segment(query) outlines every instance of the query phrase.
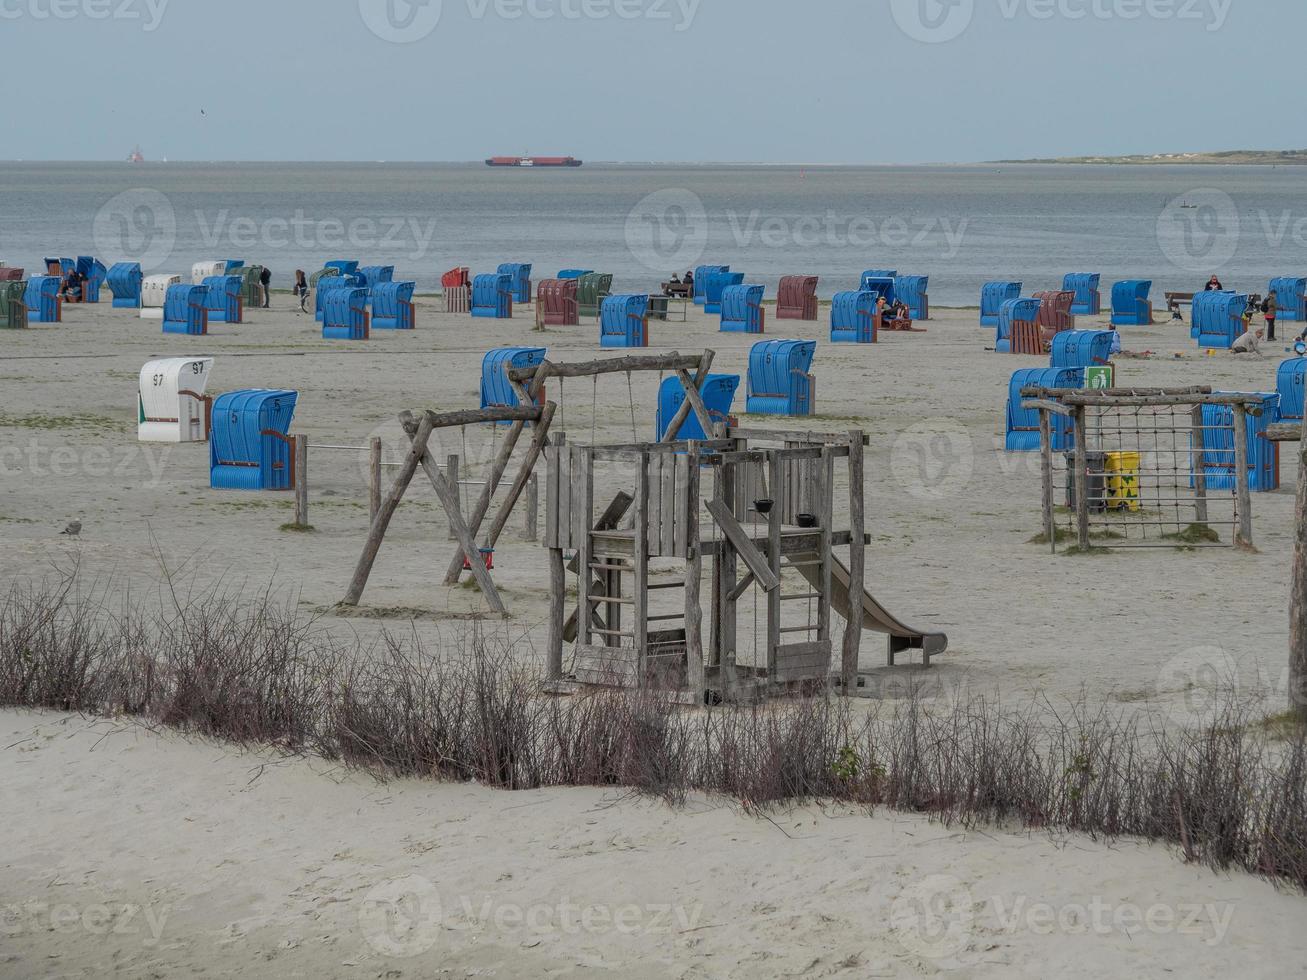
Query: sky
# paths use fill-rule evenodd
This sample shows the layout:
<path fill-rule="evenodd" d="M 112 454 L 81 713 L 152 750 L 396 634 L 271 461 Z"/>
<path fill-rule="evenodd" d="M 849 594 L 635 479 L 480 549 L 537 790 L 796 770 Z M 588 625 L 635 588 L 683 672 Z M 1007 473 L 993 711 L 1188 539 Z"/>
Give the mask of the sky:
<path fill-rule="evenodd" d="M 1307 117 L 1300 85 L 1307 53 L 1307 5 L 1297 0 L 418 0 L 0 0 L 0 90 L 21 116 L 0 135 L 0 160 L 121 160 L 139 143 L 151 160 L 466 161 L 501 154 L 571 154 L 591 161 L 849 164 L 959 162 L 1053 156 L 1307 147 Z M 45 124 L 35 123 L 37 105 L 46 106 Z"/>

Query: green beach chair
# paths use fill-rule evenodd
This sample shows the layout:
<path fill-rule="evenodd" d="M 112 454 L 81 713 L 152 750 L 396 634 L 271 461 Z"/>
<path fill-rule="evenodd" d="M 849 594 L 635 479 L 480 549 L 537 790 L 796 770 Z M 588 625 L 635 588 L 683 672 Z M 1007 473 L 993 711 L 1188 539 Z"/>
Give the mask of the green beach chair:
<path fill-rule="evenodd" d="M 595 318 L 599 317 L 603 300 L 611 294 L 613 274 L 592 273 L 579 277 L 577 287 L 578 316 Z"/>
<path fill-rule="evenodd" d="M 27 308 L 24 299 L 27 283 L 23 281 L 2 281 L 0 285 L 0 329 L 22 329 L 28 326 Z"/>

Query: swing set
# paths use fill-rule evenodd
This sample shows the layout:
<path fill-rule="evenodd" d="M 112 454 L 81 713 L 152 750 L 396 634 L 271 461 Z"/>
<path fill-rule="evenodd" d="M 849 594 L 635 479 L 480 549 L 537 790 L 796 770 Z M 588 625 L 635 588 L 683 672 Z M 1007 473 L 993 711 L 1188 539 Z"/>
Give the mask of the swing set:
<path fill-rule="evenodd" d="M 638 355 L 579 363 L 543 362 L 528 368 L 504 368 L 520 405 L 446 413 L 400 414 L 410 450 L 377 514 L 343 604 L 358 605 L 394 512 L 419 468 L 425 472 L 447 513 L 459 545 L 443 582 L 453 586 L 469 571 L 493 613 L 507 613 L 482 554 L 493 549 L 542 455 L 547 463 L 544 547 L 548 550 L 550 604 L 546 690 L 564 694 L 593 685 L 657 690 L 686 704 L 747 700 L 830 684 L 853 696 L 859 692 L 859 654 L 863 629 L 887 635 L 887 666 L 908 650 L 921 652 L 925 666 L 947 650 L 947 636 L 906 626 L 884 609 L 865 588 L 864 452 L 868 439 L 861 430 L 838 433 L 732 428 L 710 416 L 701 394 L 716 354 L 709 349 L 700 355 Z M 428 441 L 438 429 L 484 423 L 510 424 L 470 516 L 428 452 Z M 631 377 L 637 372 L 675 373 L 687 395 L 660 442 L 639 440 Z M 595 447 L 598 377 L 624 373 L 628 376 L 633 443 Z M 565 431 L 551 432 L 567 379 L 592 378 L 591 446 L 569 443 Z M 490 524 L 483 549 L 475 543 L 527 425 L 533 433 L 512 485 Z M 752 663 L 741 663 L 738 622 L 741 601 L 753 590 L 755 653 Z M 835 526 L 836 470 L 848 466 L 848 525 Z M 678 439 L 692 413 L 710 438 L 695 442 Z M 672 581 L 654 581 L 650 562 L 677 564 Z M 837 664 L 831 610 L 846 621 Z M 702 583 L 705 563 L 709 565 L 709 623 L 704 627 Z M 551 377 L 559 379 L 559 402 L 538 403 Z M 577 595 L 568 614 L 568 573 L 577 576 Z M 604 508 L 596 510 L 596 494 L 619 488 Z M 564 644 L 574 645 L 572 667 L 564 671 Z M 679 603 L 662 597 L 680 591 Z"/>

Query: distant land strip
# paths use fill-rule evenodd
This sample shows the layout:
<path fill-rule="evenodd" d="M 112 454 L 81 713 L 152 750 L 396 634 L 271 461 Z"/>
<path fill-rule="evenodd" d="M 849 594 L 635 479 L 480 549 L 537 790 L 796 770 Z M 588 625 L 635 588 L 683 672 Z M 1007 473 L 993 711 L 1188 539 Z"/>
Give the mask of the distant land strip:
<path fill-rule="evenodd" d="M 1211 165 L 1307 165 L 1307 150 L 1234 150 L 1221 152 L 1156 154 L 1119 156 L 1088 156 L 994 161 L 998 163 L 1035 163 L 1050 164 L 1165 165 L 1188 164 Z"/>

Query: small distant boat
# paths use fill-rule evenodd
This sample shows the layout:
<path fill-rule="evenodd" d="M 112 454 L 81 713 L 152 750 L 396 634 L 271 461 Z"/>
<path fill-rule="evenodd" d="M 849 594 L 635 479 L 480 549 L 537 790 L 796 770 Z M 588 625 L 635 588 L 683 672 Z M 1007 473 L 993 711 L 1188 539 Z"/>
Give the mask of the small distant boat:
<path fill-rule="evenodd" d="M 138 144 L 133 150 L 128 157 L 128 162 L 136 164 L 145 163 L 145 158 L 141 148 Z"/>
<path fill-rule="evenodd" d="M 1187 201 L 1181 201 L 1180 208 L 1183 209 L 1198 209 L 1199 205 L 1192 204 Z"/>

